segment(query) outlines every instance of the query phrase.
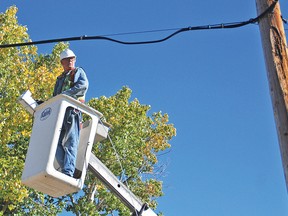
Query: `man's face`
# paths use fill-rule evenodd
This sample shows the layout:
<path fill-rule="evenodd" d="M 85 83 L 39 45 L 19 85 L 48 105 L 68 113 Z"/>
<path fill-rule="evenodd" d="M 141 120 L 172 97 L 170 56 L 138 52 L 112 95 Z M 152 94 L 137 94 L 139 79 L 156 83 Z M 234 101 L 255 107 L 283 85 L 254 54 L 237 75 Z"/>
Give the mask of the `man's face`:
<path fill-rule="evenodd" d="M 64 71 L 74 70 L 73 69 L 75 68 L 75 64 L 76 60 L 75 57 L 68 57 L 70 58 L 65 58 L 61 60 L 61 63 L 63 67 Z"/>

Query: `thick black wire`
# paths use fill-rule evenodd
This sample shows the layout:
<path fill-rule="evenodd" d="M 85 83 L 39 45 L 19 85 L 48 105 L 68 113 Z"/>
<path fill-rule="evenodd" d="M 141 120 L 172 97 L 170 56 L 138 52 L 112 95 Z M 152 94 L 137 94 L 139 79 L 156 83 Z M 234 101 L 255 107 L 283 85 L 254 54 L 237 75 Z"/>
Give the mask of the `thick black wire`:
<path fill-rule="evenodd" d="M 54 39 L 37 41 L 12 44 L 4 44 L 0 45 L 0 48 L 4 48 L 21 46 L 25 46 L 41 44 L 72 41 L 81 40 L 105 40 L 121 44 L 127 45 L 131 45 L 150 44 L 163 42 L 167 40 L 180 33 L 188 31 L 204 30 L 221 29 L 227 29 L 238 28 L 249 24 L 253 24 L 258 22 L 265 16 L 273 11 L 275 6 L 278 2 L 278 0 L 275 0 L 265 11 L 255 18 L 250 19 L 246 21 L 240 22 L 225 23 L 219 24 L 208 25 L 189 27 L 179 29 L 173 33 L 166 37 L 158 40 L 142 41 L 130 42 L 118 40 L 105 36 L 89 36 L 85 35 L 78 37 L 73 37 Z M 156 30 L 156 31 L 134 32 L 134 34 L 137 33 L 143 33 L 160 31 L 162 30 Z M 133 33 L 124 33 L 120 34 L 112 34 L 114 35 L 118 35 L 131 34 Z"/>

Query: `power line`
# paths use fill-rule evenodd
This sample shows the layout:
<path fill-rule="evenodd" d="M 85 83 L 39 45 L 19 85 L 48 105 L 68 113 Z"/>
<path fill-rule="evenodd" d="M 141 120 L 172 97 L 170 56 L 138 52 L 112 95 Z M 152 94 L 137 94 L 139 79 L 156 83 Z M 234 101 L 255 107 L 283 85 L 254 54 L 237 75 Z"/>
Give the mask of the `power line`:
<path fill-rule="evenodd" d="M 245 26 L 249 24 L 254 24 L 258 22 L 269 13 L 273 12 L 274 7 L 278 2 L 278 0 L 275 0 L 264 12 L 255 18 L 240 22 L 236 22 L 216 24 L 208 25 L 196 26 L 184 27 L 186 28 L 170 29 L 157 30 L 145 31 L 134 32 L 111 34 L 110 35 L 90 36 L 85 35 L 78 37 L 71 37 L 55 39 L 43 40 L 31 42 L 18 43 L 14 44 L 4 44 L 0 45 L 0 48 L 5 48 L 23 46 L 52 43 L 59 42 L 75 41 L 82 40 L 105 40 L 121 44 L 127 45 L 131 45 L 150 44 L 163 42 L 183 32 L 190 31 L 206 30 L 219 29 L 228 29 L 237 28 Z M 131 42 L 127 41 L 123 41 L 111 38 L 110 36 L 134 34 L 147 33 L 165 31 L 169 30 L 176 30 L 175 32 L 161 39 L 156 40 L 142 41 L 133 41 Z"/>

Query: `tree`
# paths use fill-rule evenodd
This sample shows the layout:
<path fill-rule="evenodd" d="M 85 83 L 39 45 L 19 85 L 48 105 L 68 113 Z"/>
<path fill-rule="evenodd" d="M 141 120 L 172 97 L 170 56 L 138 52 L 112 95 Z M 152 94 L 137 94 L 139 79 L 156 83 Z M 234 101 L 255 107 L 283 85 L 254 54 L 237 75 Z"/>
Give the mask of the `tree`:
<path fill-rule="evenodd" d="M 47 55 L 38 55 L 36 46 L 27 46 L 19 48 L 0 49 L 0 137 L 0 214 L 39 215 L 56 215 L 64 210 L 72 212 L 78 215 L 105 215 L 117 212 L 121 215 L 130 215 L 129 210 L 94 177 L 88 173 L 85 181 L 85 185 L 82 192 L 58 198 L 54 198 L 23 186 L 20 179 L 24 164 L 32 126 L 32 117 L 17 103 L 17 99 L 25 90 L 29 89 L 35 98 L 46 100 L 51 97 L 55 79 L 62 71 L 58 56 L 61 51 L 68 47 L 68 44 L 60 43 L 55 45 L 51 54 Z M 150 106 L 140 104 L 137 99 L 131 100 L 131 89 L 124 87 L 113 96 L 109 97 L 92 98 L 88 103 L 88 105 L 102 112 L 105 117 L 105 121 L 109 122 L 112 126 L 109 133 L 111 138 L 93 146 L 93 153 L 123 182 L 144 202 L 148 203 L 151 208 L 156 208 L 157 204 L 156 198 L 163 195 L 162 188 L 160 163 L 157 154 L 170 148 L 169 142 L 176 134 L 176 130 L 173 125 L 169 123 L 168 115 L 157 112 L 149 116 Z M 5 13 L 0 14 L 0 44 L 25 42 L 30 40 L 25 26 L 18 25 L 16 14 L 18 9 L 14 6 L 7 9 Z"/>
<path fill-rule="evenodd" d="M 31 191 L 22 185 L 20 179 L 23 167 L 31 130 L 32 120 L 31 116 L 17 104 L 17 99 L 24 91 L 28 89 L 38 98 L 48 99 L 51 94 L 52 84 L 55 80 L 54 73 L 60 73 L 61 69 L 57 57 L 59 52 L 68 45 L 62 44 L 57 44 L 50 56 L 37 55 L 37 48 L 34 46 L 30 46 L 18 48 L 0 49 L 0 142 L 0 212 L 7 214 L 14 211 L 18 206 L 29 198 L 33 197 Z M 17 11 L 17 7 L 10 7 L 5 13 L 0 13 L 0 40 L 1 44 L 22 42 L 30 40 L 27 32 L 27 28 L 18 24 L 16 15 Z"/>

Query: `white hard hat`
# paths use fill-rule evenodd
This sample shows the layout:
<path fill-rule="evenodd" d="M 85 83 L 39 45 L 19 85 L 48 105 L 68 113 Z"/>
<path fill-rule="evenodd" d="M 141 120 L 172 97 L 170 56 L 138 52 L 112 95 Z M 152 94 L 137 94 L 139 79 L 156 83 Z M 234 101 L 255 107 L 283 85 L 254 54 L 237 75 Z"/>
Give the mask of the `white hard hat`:
<path fill-rule="evenodd" d="M 69 49 L 65 49 L 67 50 L 62 51 L 60 55 L 60 61 L 65 58 L 74 57 L 76 58 L 76 56 L 72 50 Z"/>

